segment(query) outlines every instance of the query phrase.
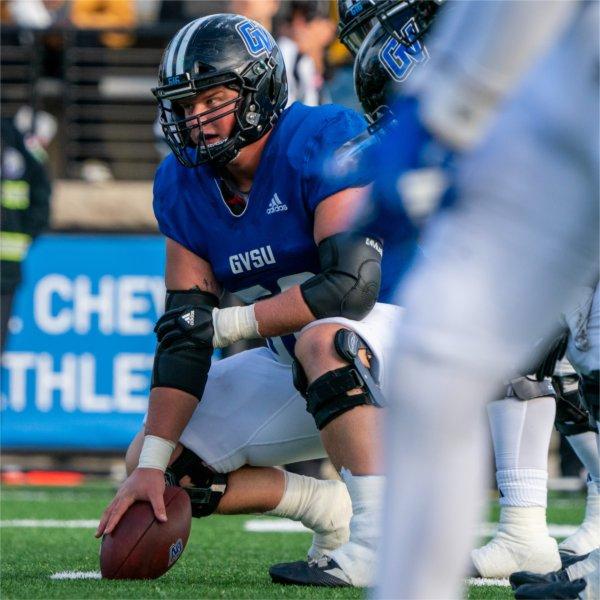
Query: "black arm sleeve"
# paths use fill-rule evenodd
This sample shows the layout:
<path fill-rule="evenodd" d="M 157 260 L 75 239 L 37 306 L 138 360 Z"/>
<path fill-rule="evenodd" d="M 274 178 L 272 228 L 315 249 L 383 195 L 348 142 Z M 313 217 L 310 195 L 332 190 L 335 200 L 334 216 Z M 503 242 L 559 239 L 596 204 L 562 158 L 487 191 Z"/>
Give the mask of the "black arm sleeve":
<path fill-rule="evenodd" d="M 155 355 L 151 387 L 167 387 L 181 390 L 201 399 L 204 391 L 210 366 L 213 349 L 212 342 L 213 335 L 212 310 L 218 306 L 218 300 L 214 295 L 194 289 L 187 291 L 167 291 L 166 312 L 158 321 L 155 327 L 158 343 Z"/>

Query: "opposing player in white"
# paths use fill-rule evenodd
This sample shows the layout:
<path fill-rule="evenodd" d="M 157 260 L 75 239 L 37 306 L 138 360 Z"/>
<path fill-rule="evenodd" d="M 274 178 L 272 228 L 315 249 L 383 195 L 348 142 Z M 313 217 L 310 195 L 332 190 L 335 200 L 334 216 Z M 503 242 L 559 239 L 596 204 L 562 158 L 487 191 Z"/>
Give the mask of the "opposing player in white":
<path fill-rule="evenodd" d="M 443 16 L 438 35 L 442 51 L 435 52 L 421 86 L 414 89 L 423 121 L 436 139 L 463 152 L 485 137 L 485 141 L 461 164 L 456 186 L 459 204 L 450 212 L 442 215 L 430 226 L 424 245 L 429 260 L 415 268 L 400 293 L 407 316 L 400 331 L 395 373 L 397 385 L 387 425 L 388 488 L 377 598 L 447 598 L 460 596 L 475 524 L 483 503 L 484 403 L 493 398 L 501 381 L 509 377 L 517 363 L 527 372 L 539 358 L 532 349 L 542 340 L 549 340 L 552 325 L 571 300 L 576 286 L 594 281 L 597 276 L 598 248 L 598 99 L 597 4 L 566 2 L 463 2 Z M 498 97 L 510 91 L 537 58 L 543 59 L 527 76 L 523 85 L 495 118 Z M 494 123 L 491 133 L 484 135 L 489 123 Z"/>
<path fill-rule="evenodd" d="M 579 529 L 560 544 L 561 553 L 573 562 L 564 569 L 547 573 L 542 571 L 518 572 L 511 575 L 511 584 L 516 590 L 516 598 L 547 598 L 558 597 L 558 592 L 562 593 L 562 597 L 579 597 L 592 600 L 600 595 L 600 515 L 598 503 L 600 459 L 600 442 L 598 434 L 598 423 L 600 348 L 600 289 L 597 284 L 595 288 L 584 288 L 576 304 L 565 315 L 572 331 L 567 352 L 572 363 L 576 366 L 582 377 L 581 389 L 585 405 L 589 408 L 596 431 L 587 431 L 567 437 L 588 471 L 588 495 L 585 518 Z M 578 555 L 588 555 L 586 559 L 578 560 Z"/>

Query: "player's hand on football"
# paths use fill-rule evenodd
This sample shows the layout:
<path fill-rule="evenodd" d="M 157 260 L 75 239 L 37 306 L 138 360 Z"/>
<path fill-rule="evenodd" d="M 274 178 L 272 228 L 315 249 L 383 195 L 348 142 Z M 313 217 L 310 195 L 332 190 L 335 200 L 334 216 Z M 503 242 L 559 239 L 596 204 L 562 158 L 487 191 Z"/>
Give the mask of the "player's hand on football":
<path fill-rule="evenodd" d="M 99 537 L 112 532 L 128 508 L 136 501 L 147 501 L 151 503 L 156 519 L 162 522 L 167 520 L 164 498 L 165 484 L 163 472 L 157 469 L 147 468 L 136 468 L 120 487 L 114 499 L 105 510 L 102 516 L 95 536 Z"/>

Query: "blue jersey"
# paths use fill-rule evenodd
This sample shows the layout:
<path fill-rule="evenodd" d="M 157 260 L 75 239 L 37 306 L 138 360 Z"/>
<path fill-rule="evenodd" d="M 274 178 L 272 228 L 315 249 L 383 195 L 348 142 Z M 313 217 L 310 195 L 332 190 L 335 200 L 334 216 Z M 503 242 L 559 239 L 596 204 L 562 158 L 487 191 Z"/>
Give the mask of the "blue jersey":
<path fill-rule="evenodd" d="M 334 105 L 309 108 L 296 102 L 282 114 L 264 147 L 244 212 L 238 216 L 234 215 L 223 198 L 217 173 L 208 164 L 193 169 L 182 167 L 172 154 L 164 160 L 157 171 L 154 186 L 154 210 L 161 232 L 208 262 L 221 286 L 247 303 L 272 295 L 304 281 L 320 270 L 317 249 L 313 235 L 315 209 L 322 200 L 346 188 L 365 185 L 369 182 L 364 173 L 352 172 L 345 177 L 332 179 L 323 176 L 323 167 L 336 149 L 365 129 L 366 124 L 363 118 L 353 111 Z M 295 342 L 294 335 L 268 341 L 271 348 L 280 354 L 292 353 Z"/>

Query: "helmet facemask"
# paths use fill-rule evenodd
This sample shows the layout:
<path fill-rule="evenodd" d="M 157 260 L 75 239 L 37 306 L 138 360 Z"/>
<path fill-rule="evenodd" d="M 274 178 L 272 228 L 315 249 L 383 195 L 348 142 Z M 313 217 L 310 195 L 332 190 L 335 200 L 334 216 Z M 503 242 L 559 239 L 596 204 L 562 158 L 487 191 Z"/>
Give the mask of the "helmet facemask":
<path fill-rule="evenodd" d="M 280 113 L 274 113 L 272 121 L 267 127 L 259 123 L 258 104 L 255 98 L 261 86 L 270 85 L 270 80 L 274 66 L 271 60 L 266 61 L 258 60 L 250 66 L 240 75 L 231 72 L 225 80 L 221 77 L 199 82 L 184 78 L 186 85 L 184 93 L 169 90 L 169 86 L 156 87 L 153 91 L 159 102 L 160 114 L 160 124 L 168 144 L 180 162 L 187 167 L 195 167 L 208 162 L 216 166 L 224 166 L 236 157 L 240 149 L 262 137 L 275 121 Z M 194 97 L 201 92 L 220 85 L 239 91 L 237 96 L 203 112 L 185 117 L 182 110 L 177 107 L 177 101 Z M 231 114 L 236 118 L 228 138 L 212 144 L 207 141 L 205 126 Z M 192 133 L 195 129 L 199 130 L 198 142 L 193 142 Z"/>
<path fill-rule="evenodd" d="M 237 153 L 234 147 L 234 139 L 239 119 L 238 113 L 243 97 L 239 92 L 237 96 L 205 111 L 186 117 L 183 113 L 182 109 L 177 107 L 177 101 L 159 100 L 160 112 L 160 124 L 168 144 L 181 163 L 188 167 L 193 167 L 209 162 L 216 164 L 225 164 L 234 158 Z M 208 142 L 204 127 L 232 114 L 236 115 L 236 122 L 227 138 L 213 143 Z M 193 130 L 198 130 L 197 143 L 193 139 Z"/>

